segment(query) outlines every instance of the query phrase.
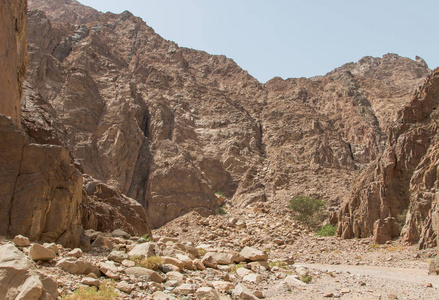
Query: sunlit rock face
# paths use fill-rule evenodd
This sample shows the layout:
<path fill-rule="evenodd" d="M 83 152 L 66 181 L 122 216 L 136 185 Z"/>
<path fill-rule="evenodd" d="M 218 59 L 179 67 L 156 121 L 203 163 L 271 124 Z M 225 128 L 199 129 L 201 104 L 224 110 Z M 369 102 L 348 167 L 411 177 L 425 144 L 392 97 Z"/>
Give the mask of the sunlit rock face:
<path fill-rule="evenodd" d="M 72 1 L 32 0 L 29 4 L 29 50 L 30 62 L 26 88 L 28 111 L 29 133 L 35 137 L 65 145 L 83 172 L 106 184 L 116 187 L 123 194 L 136 200 L 146 208 L 152 227 L 157 227 L 192 210 L 210 214 L 219 204 L 215 192 L 222 192 L 234 205 L 245 206 L 256 201 L 267 201 L 275 208 L 283 209 L 291 195 L 304 194 L 327 200 L 330 205 L 332 223 L 338 221 L 337 209 L 344 198 L 349 197 L 352 182 L 374 161 L 382 156 L 388 145 L 389 135 L 398 112 L 410 102 L 415 89 L 431 71 L 422 59 L 415 61 L 391 53 L 380 58 L 366 57 L 355 63 L 349 63 L 321 77 L 288 79 L 274 78 L 263 85 L 228 58 L 181 47 L 160 37 L 140 19 L 127 12 L 121 14 L 101 13 Z M 53 121 L 54 126 L 33 122 L 36 118 L 34 106 L 40 113 Z"/>

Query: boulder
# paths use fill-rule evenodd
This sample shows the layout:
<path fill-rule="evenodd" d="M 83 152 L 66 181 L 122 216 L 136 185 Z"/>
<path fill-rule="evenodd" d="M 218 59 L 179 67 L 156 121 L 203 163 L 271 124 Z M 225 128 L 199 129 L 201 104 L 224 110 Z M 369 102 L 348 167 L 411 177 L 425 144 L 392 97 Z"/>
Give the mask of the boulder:
<path fill-rule="evenodd" d="M 24 300 L 27 299 L 56 299 L 58 295 L 57 288 L 57 283 L 52 278 L 37 273 L 34 263 L 25 255 L 14 246 L 10 244 L 0 246 L 0 294 L 2 295 L 2 299 L 9 300 L 20 299 Z"/>
<path fill-rule="evenodd" d="M 122 251 L 113 251 L 108 255 L 107 259 L 113 261 L 121 263 L 125 260 L 127 260 L 129 259 L 129 255 L 126 253 Z"/>
<path fill-rule="evenodd" d="M 167 273 L 166 274 L 166 281 L 174 280 L 175 281 L 179 282 L 180 284 L 183 283 L 184 277 L 184 275 L 179 272 L 172 271 Z"/>
<path fill-rule="evenodd" d="M 253 248 L 249 247 L 245 247 L 241 250 L 240 255 L 242 256 L 248 261 L 264 261 L 268 260 L 268 254 L 263 251 Z"/>
<path fill-rule="evenodd" d="M 111 233 L 113 237 L 121 237 L 125 239 L 129 239 L 131 235 L 126 232 L 120 229 L 116 229 Z"/>
<path fill-rule="evenodd" d="M 83 256 L 83 252 L 80 248 L 76 248 L 72 250 L 67 253 L 67 257 L 68 256 L 79 258 Z"/>
<path fill-rule="evenodd" d="M 160 256 L 161 252 L 160 248 L 158 247 L 156 243 L 150 242 L 146 242 L 148 243 L 139 244 L 134 247 L 128 254 L 130 257 L 135 256 L 147 257 L 156 256 Z"/>
<path fill-rule="evenodd" d="M 56 254 L 53 251 L 46 248 L 41 245 L 37 244 L 33 244 L 30 248 L 29 252 L 29 256 L 35 261 L 48 261 L 53 259 L 56 258 Z"/>
<path fill-rule="evenodd" d="M 13 240 L 14 244 L 18 247 L 25 247 L 30 245 L 30 242 L 28 238 L 21 235 L 16 235 Z"/>
<path fill-rule="evenodd" d="M 173 290 L 176 293 L 182 295 L 186 295 L 193 294 L 195 293 L 197 289 L 195 284 L 184 283 Z"/>
<path fill-rule="evenodd" d="M 218 293 L 214 288 L 210 287 L 201 287 L 197 289 L 195 295 L 197 300 L 220 300 L 219 294 Z"/>
<path fill-rule="evenodd" d="M 155 271 L 146 268 L 140 267 L 130 267 L 132 268 L 127 268 L 125 271 L 126 274 L 131 276 L 140 277 L 142 276 L 149 280 L 159 283 L 162 283 L 165 279 Z"/>
<path fill-rule="evenodd" d="M 242 284 L 238 284 L 232 292 L 232 295 L 233 299 L 252 300 L 257 300 L 258 298 L 247 288 L 243 285 Z"/>

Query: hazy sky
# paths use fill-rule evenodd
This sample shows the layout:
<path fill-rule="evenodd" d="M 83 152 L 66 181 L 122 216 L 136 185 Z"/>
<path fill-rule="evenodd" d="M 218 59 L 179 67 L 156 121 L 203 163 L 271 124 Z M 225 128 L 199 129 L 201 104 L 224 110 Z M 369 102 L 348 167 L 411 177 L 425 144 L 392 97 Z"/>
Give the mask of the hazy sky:
<path fill-rule="evenodd" d="M 164 38 L 176 42 L 180 46 L 203 50 L 212 54 L 223 54 L 232 59 L 260 81 L 265 82 L 275 76 L 286 78 L 293 77 L 310 77 L 316 75 L 323 75 L 335 68 L 351 61 L 357 61 L 364 56 L 381 56 L 387 53 L 394 53 L 414 59 L 415 55 L 423 57 L 431 69 L 439 66 L 439 0 L 433 0 L 270 0 L 101 0 L 78 0 L 82 3 L 104 12 L 109 11 L 117 13 L 127 10 L 140 17 L 159 34 Z"/>

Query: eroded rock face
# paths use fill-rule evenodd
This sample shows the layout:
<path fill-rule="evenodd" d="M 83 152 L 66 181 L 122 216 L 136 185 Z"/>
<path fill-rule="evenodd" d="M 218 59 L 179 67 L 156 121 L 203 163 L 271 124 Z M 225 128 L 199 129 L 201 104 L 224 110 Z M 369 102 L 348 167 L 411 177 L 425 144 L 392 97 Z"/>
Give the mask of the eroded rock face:
<path fill-rule="evenodd" d="M 22 94 L 22 86 L 27 64 L 27 21 L 26 17 L 27 5 L 27 1 L 23 0 L 2 0 L 0 3 L 1 7 L 0 14 L 0 39 L 2 42 L 0 46 L 0 58 L 1 56 L 0 66 L 1 70 L 0 75 L 0 99 L 3 99 L 0 103 L 0 114 L 4 114 L 9 116 L 20 125 L 21 114 L 20 107 L 20 101 Z"/>
<path fill-rule="evenodd" d="M 116 229 L 121 229 L 132 235 L 141 236 L 147 234 L 152 238 L 152 235 L 146 212 L 143 206 L 133 199 L 125 196 L 118 191 L 113 187 L 107 185 L 88 176 L 84 177 L 84 189 L 87 195 L 89 203 L 87 204 L 86 211 L 82 215 L 83 224 L 85 229 L 92 229 L 102 231 L 112 231 Z M 96 222 L 89 222 L 94 219 Z"/>
<path fill-rule="evenodd" d="M 82 198 L 82 176 L 75 167 L 69 154 L 65 148 L 53 145 L 44 145 L 30 143 L 29 137 L 19 129 L 17 125 L 8 117 L 0 115 L 0 146 L 2 171 L 0 172 L 1 182 L 0 191 L 1 199 L 0 204 L 1 208 L 2 220 L 0 227 L 0 234 L 13 236 L 20 234 L 27 236 L 32 240 L 39 240 L 73 246 L 79 244 L 79 235 L 82 229 L 79 211 Z"/>
<path fill-rule="evenodd" d="M 342 208 L 340 216 L 339 234 L 345 238 L 369 236 L 373 234 L 377 242 L 384 242 L 396 236 L 401 232 L 403 239 L 409 242 L 415 242 L 421 239 L 421 246 L 427 245 L 433 246 L 437 228 L 432 224 L 436 205 L 437 173 L 437 124 L 438 114 L 436 109 L 439 103 L 439 71 L 437 68 L 415 93 L 412 100 L 398 112 L 398 118 L 390 128 L 388 146 L 384 153 L 363 172 L 357 181 L 351 195 Z"/>
<path fill-rule="evenodd" d="M 27 114 L 28 131 L 41 139 L 65 144 L 85 173 L 119 190 L 145 206 L 153 229 L 192 210 L 207 214 L 219 206 L 215 192 L 221 192 L 235 204 L 244 207 L 254 202 L 268 202 L 282 210 L 293 194 L 304 194 L 329 201 L 331 207 L 337 208 L 342 198 L 349 192 L 352 179 L 372 161 L 381 155 L 386 147 L 388 129 L 396 111 L 409 102 L 412 91 L 430 71 L 425 63 L 389 54 L 379 58 L 366 57 L 356 63 L 347 64 L 322 77 L 291 79 L 274 78 L 265 84 L 260 83 L 230 59 L 180 47 L 174 43 L 163 39 L 142 21 L 128 12 L 117 15 L 110 13 L 103 14 L 77 5 L 76 1 L 33 0 L 29 2 L 31 8 L 45 11 L 30 11 L 30 64 L 26 100 L 31 113 L 35 102 L 38 114 Z M 36 123 L 37 116 L 49 116 L 58 122 L 52 127 Z M 61 6 L 64 11 L 71 12 L 72 17 L 60 14 Z M 337 214 L 333 211 L 331 221 L 337 223 Z"/>

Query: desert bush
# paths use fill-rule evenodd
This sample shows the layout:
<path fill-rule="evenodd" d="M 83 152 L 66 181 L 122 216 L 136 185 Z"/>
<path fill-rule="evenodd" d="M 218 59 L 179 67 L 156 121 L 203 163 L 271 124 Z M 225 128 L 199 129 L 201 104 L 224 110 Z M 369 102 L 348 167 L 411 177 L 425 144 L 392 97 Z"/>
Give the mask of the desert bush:
<path fill-rule="evenodd" d="M 214 211 L 216 215 L 226 215 L 227 213 L 227 212 L 224 207 L 221 206 L 216 209 Z"/>
<path fill-rule="evenodd" d="M 300 195 L 295 195 L 289 202 L 288 206 L 294 213 L 294 219 L 311 227 L 315 228 L 319 226 L 323 222 L 325 215 L 324 210 L 325 204 L 322 200 Z"/>
<path fill-rule="evenodd" d="M 81 287 L 77 289 L 74 293 L 63 297 L 63 299 L 70 300 L 115 300 L 120 299 L 119 295 L 115 289 L 115 283 L 109 280 L 103 281 L 98 289 L 95 287 Z"/>
<path fill-rule="evenodd" d="M 157 256 L 153 256 L 145 258 L 143 256 L 137 255 L 133 255 L 130 259 L 135 262 L 136 266 L 147 268 L 155 271 L 159 270 L 162 265 L 162 258 Z"/>
<path fill-rule="evenodd" d="M 329 224 L 320 228 L 320 230 L 315 234 L 318 236 L 335 236 L 337 229 L 337 227 L 331 224 Z"/>
<path fill-rule="evenodd" d="M 301 281 L 308 284 L 309 283 L 312 281 L 312 276 L 310 275 L 302 275 L 301 277 Z"/>

